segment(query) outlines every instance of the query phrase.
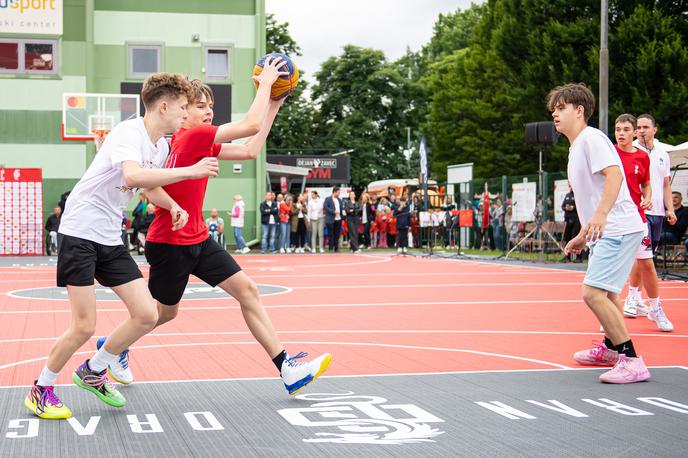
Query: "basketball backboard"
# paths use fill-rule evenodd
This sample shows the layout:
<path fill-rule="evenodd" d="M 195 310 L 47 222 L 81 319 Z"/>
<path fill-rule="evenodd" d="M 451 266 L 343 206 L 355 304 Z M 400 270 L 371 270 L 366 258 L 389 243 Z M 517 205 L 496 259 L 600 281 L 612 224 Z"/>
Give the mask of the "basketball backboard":
<path fill-rule="evenodd" d="M 114 126 L 123 121 L 135 118 L 139 116 L 140 95 L 83 93 L 63 93 L 63 103 L 62 136 L 63 140 L 82 141 L 90 141 L 110 131 Z"/>

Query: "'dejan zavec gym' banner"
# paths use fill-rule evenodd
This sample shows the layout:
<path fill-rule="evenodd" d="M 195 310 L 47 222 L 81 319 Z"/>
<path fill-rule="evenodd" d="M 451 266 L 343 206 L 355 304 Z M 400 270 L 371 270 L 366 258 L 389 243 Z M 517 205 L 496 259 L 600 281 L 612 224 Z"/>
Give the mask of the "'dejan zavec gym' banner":
<path fill-rule="evenodd" d="M 0 33 L 4 33 L 13 34 L 17 33 L 37 35 L 62 35 L 63 31 L 63 0 L 0 0 Z"/>

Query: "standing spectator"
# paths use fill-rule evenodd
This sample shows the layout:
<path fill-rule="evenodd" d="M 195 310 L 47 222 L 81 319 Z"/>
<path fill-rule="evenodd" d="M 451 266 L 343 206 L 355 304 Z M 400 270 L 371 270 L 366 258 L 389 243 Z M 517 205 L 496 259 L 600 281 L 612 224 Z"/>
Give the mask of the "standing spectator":
<path fill-rule="evenodd" d="M 676 245 L 680 243 L 688 227 L 688 208 L 684 207 L 682 203 L 682 196 L 680 192 L 674 191 L 672 194 L 672 200 L 675 216 L 676 214 L 676 221 L 673 225 L 665 220 L 669 224 L 663 226 L 664 229 L 662 237 L 662 243 L 670 245 Z"/>
<path fill-rule="evenodd" d="M 375 211 L 371 204 L 369 193 L 365 192 L 361 196 L 361 201 L 360 205 L 361 209 L 361 219 L 363 227 L 363 244 L 367 249 L 371 249 L 371 224 L 374 220 Z"/>
<path fill-rule="evenodd" d="M 387 235 L 389 218 L 390 214 L 390 210 L 387 199 L 384 197 L 382 197 L 377 207 L 377 211 L 376 220 L 378 231 L 378 248 L 388 248 L 388 244 Z"/>
<path fill-rule="evenodd" d="M 308 217 L 310 222 L 311 236 L 311 246 L 314 253 L 316 252 L 316 246 L 317 248 L 319 245 L 320 253 L 324 253 L 324 228 L 325 220 L 323 208 L 323 201 L 319 196 L 318 192 L 314 190 L 311 193 L 311 198 L 308 202 Z"/>
<path fill-rule="evenodd" d="M 576 208 L 574 194 L 569 184 L 569 192 L 566 194 L 562 203 L 562 209 L 564 212 L 565 227 L 562 241 L 564 246 L 580 232 L 581 227 Z M 580 255 L 574 255 L 576 259 L 580 259 Z"/>
<path fill-rule="evenodd" d="M 500 198 L 497 198 L 493 204 L 490 212 L 491 224 L 495 248 L 500 251 L 504 251 L 505 247 L 504 242 L 505 227 L 504 222 L 504 211 L 503 204 Z"/>
<path fill-rule="evenodd" d="M 59 206 L 61 210 L 61 214 L 64 213 L 66 201 L 69 196 L 71 192 L 72 191 L 67 191 L 62 194 L 58 203 L 58 207 Z"/>
<path fill-rule="evenodd" d="M 138 196 L 139 197 L 139 201 L 132 212 L 132 216 L 131 223 L 132 232 L 130 242 L 135 245 L 138 243 L 138 228 L 140 224 L 140 220 L 146 213 L 146 208 L 149 202 L 143 192 L 140 192 Z"/>
<path fill-rule="evenodd" d="M 237 194 L 234 197 L 234 204 L 231 214 L 230 212 L 231 220 L 231 227 L 233 227 L 233 231 L 236 242 L 236 252 L 247 253 L 251 250 L 247 245 L 243 237 L 242 231 L 244 226 L 245 204 L 241 195 Z"/>
<path fill-rule="evenodd" d="M 474 241 L 474 249 L 480 249 L 482 245 L 483 232 L 481 224 L 483 217 L 483 208 L 482 204 L 478 201 L 474 200 L 474 217 L 473 221 Z"/>
<path fill-rule="evenodd" d="M 350 243 L 350 248 L 355 253 L 360 253 L 359 244 L 359 226 L 361 222 L 361 205 L 356 199 L 355 193 L 351 190 L 349 193 L 348 199 L 343 201 L 343 211 L 346 217 L 346 221 Z"/>
<path fill-rule="evenodd" d="M 210 217 L 205 220 L 206 225 L 210 236 L 214 241 L 223 246 L 222 240 L 224 231 L 224 219 L 218 216 L 218 210 L 215 208 L 211 209 Z"/>
<path fill-rule="evenodd" d="M 292 228 L 295 224 L 295 236 L 294 241 L 296 253 L 305 253 L 304 249 L 306 242 L 307 223 L 308 219 L 306 201 L 306 194 L 299 194 L 295 206 L 294 204 L 292 219 Z"/>
<path fill-rule="evenodd" d="M 399 204 L 394 211 L 394 215 L 396 219 L 396 224 L 398 231 L 398 241 L 397 239 L 398 252 L 403 254 L 407 252 L 408 242 L 408 232 L 410 225 L 410 217 L 411 215 L 410 210 L 406 204 L 408 199 L 403 195 L 399 200 Z"/>
<path fill-rule="evenodd" d="M 275 235 L 278 218 L 279 209 L 274 199 L 274 194 L 268 190 L 265 197 L 265 201 L 261 202 L 260 206 L 262 230 L 261 249 L 264 254 L 268 248 L 268 242 L 270 252 L 275 251 Z"/>
<path fill-rule="evenodd" d="M 451 195 L 447 195 L 445 204 L 439 208 L 445 212 L 444 223 L 445 230 L 444 233 L 444 243 L 446 248 L 449 249 L 453 246 L 454 241 L 452 237 L 454 222 L 452 211 L 456 209 L 456 205 L 453 203 L 453 199 Z"/>
<path fill-rule="evenodd" d="M 290 243 L 291 221 L 290 223 L 292 212 L 292 195 L 287 194 L 279 205 L 280 240 L 279 242 L 280 246 L 280 253 L 291 253 Z"/>
<path fill-rule="evenodd" d="M 48 233 L 46 239 L 46 255 L 51 256 L 57 254 L 58 242 L 57 232 L 59 228 L 60 218 L 62 212 L 60 206 L 53 207 L 53 213 L 46 219 L 45 229 Z"/>
<path fill-rule="evenodd" d="M 273 192 L 273 200 L 277 203 L 278 213 L 275 230 L 275 251 L 279 250 L 281 246 L 281 223 L 279 219 L 279 210 L 281 205 L 284 201 L 284 196 L 281 192 L 276 195 Z"/>
<path fill-rule="evenodd" d="M 341 199 L 339 198 L 340 192 L 340 187 L 334 187 L 331 196 L 326 198 L 324 202 L 325 219 L 325 223 L 327 227 L 328 235 L 328 243 L 330 251 L 339 252 L 339 237 L 341 229 L 342 217 L 341 209 L 342 205 Z"/>

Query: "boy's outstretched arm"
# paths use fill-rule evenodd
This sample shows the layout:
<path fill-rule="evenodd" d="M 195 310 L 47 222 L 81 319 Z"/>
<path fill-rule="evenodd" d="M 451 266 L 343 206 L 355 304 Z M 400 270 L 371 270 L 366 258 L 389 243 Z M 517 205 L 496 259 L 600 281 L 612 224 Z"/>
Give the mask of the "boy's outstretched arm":
<path fill-rule="evenodd" d="M 217 156 L 219 160 L 253 160 L 257 158 L 271 129 L 273 123 L 280 108 L 284 102 L 285 98 L 276 101 L 271 99 L 269 102 L 268 111 L 257 134 L 251 137 L 243 144 L 226 143 L 222 145 L 219 155 Z"/>

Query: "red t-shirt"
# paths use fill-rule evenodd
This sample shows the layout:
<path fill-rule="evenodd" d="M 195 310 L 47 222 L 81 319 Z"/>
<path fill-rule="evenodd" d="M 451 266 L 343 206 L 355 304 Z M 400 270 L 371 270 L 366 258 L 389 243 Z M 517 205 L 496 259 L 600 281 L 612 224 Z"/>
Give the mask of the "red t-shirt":
<path fill-rule="evenodd" d="M 164 186 L 163 188 L 180 207 L 188 212 L 189 216 L 188 223 L 181 229 L 177 231 L 172 231 L 172 222 L 170 212 L 160 207 L 156 207 L 156 216 L 150 226 L 146 239 L 153 242 L 177 245 L 191 245 L 203 242 L 208 238 L 208 229 L 203 219 L 202 210 L 208 177 L 200 179 L 186 180 Z M 181 129 L 172 136 L 171 151 L 166 163 L 166 168 L 184 167 L 193 165 L 204 157 L 217 157 L 222 145 L 213 143 L 218 127 L 206 124 L 189 129 Z"/>
<path fill-rule="evenodd" d="M 643 222 L 647 222 L 644 210 L 640 207 L 640 203 L 642 196 L 642 185 L 650 181 L 650 160 L 649 155 L 639 150 L 634 153 L 625 152 L 621 150 L 618 145 L 614 145 L 620 157 L 623 167 L 627 185 L 633 201 L 636 205 L 638 209 Z"/>

